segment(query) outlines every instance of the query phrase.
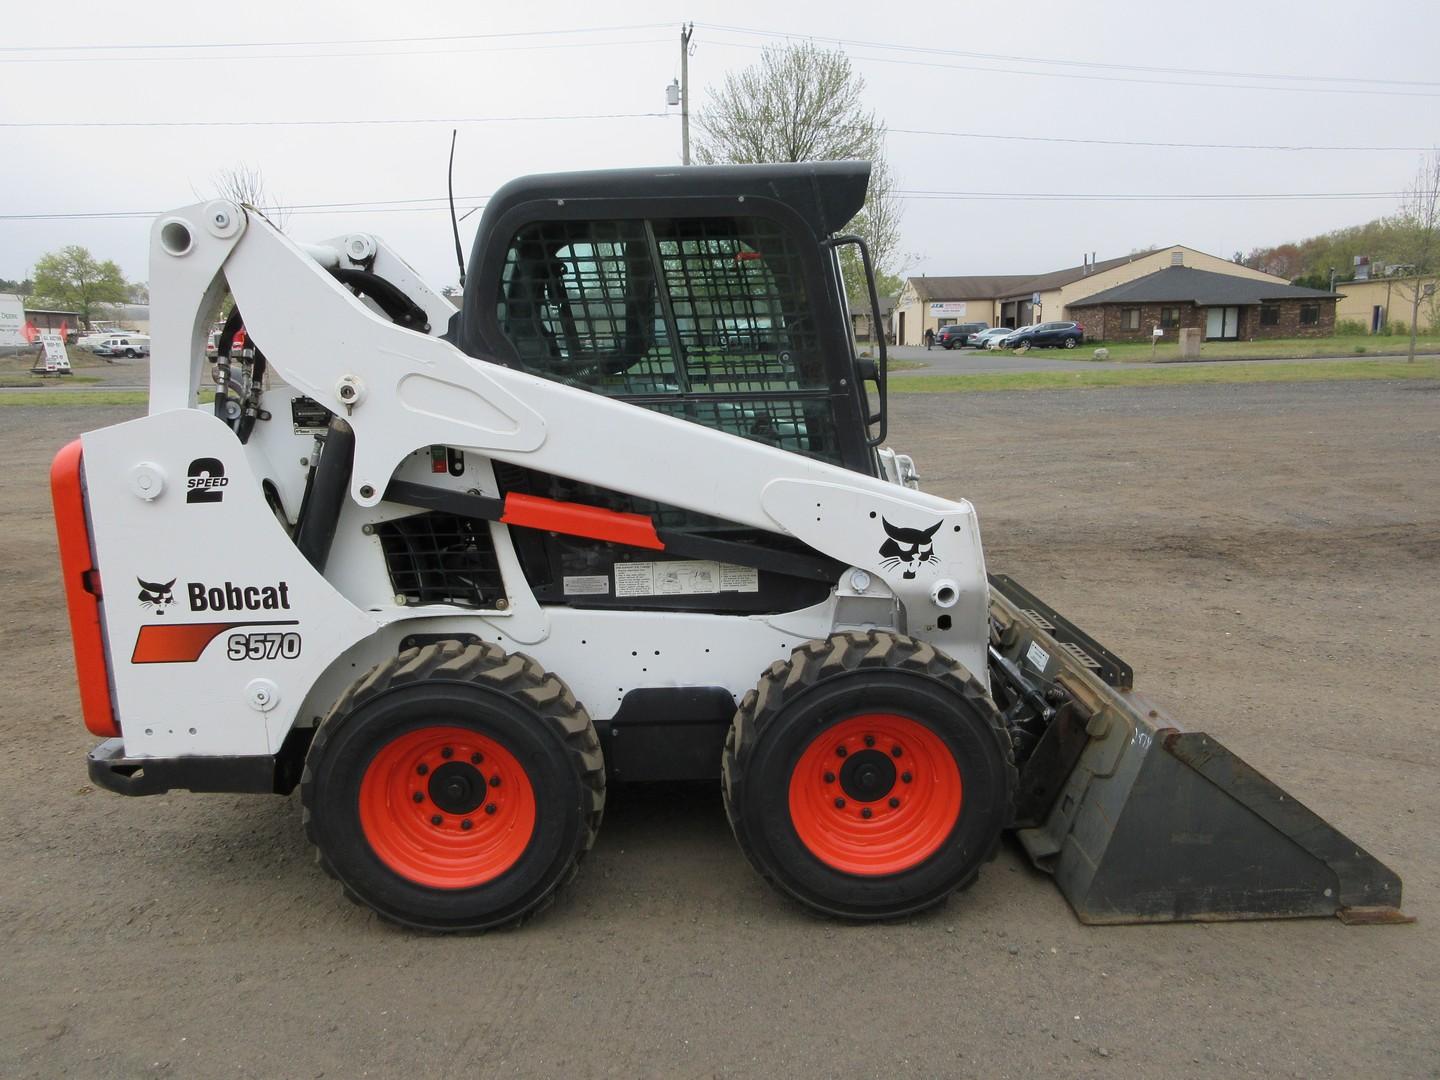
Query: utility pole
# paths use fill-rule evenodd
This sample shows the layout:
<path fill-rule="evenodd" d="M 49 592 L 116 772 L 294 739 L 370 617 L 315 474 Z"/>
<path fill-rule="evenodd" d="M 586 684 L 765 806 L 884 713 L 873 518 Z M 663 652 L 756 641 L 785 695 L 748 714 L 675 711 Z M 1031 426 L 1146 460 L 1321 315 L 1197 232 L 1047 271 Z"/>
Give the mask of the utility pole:
<path fill-rule="evenodd" d="M 687 166 L 691 164 L 689 120 L 690 90 L 688 75 L 688 55 L 694 28 L 692 23 L 682 25 L 680 37 L 681 49 L 680 67 L 681 89 L 682 148 L 682 163 Z"/>

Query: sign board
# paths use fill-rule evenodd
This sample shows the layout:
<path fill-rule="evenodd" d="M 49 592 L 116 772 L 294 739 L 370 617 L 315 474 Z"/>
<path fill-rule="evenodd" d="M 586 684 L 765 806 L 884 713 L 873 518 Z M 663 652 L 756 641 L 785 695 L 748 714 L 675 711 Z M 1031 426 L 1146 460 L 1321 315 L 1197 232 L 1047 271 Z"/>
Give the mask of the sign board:
<path fill-rule="evenodd" d="M 1041 302 L 1041 294 L 1037 291 L 1032 294 L 1031 302 L 1033 306 L 1039 306 Z"/>
<path fill-rule="evenodd" d="M 0 294 L 0 346 L 9 347 L 20 347 L 28 344 L 23 333 L 25 322 L 23 301 L 19 295 L 8 294 Z"/>
<path fill-rule="evenodd" d="M 929 315 L 937 317 L 965 317 L 967 305 L 965 301 L 952 301 L 948 302 L 930 302 L 929 307 Z"/>
<path fill-rule="evenodd" d="M 43 349 L 43 368 L 37 363 L 35 370 L 42 370 L 47 374 L 62 374 L 71 372 L 71 366 L 63 339 L 59 334 L 49 333 L 43 333 L 40 339 Z"/>
<path fill-rule="evenodd" d="M 1152 336 L 1156 338 L 1162 338 L 1164 335 L 1164 331 L 1161 327 L 1157 326 L 1152 329 Z"/>

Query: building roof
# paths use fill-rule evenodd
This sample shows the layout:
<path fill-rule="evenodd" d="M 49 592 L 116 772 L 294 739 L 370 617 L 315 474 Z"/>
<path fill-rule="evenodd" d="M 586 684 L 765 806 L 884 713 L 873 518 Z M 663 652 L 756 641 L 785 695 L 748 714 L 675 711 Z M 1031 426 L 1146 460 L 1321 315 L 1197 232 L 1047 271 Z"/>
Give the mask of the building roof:
<path fill-rule="evenodd" d="M 1086 277 L 1110 270 L 1149 256 L 1162 249 L 1155 249 L 1112 259 L 1077 265 L 1026 279 L 1005 293 L 1005 298 L 1017 297 L 1060 288 Z"/>
<path fill-rule="evenodd" d="M 1235 305 L 1256 304 L 1268 300 L 1293 299 L 1336 299 L 1338 294 L 1284 283 L 1275 283 L 1187 267 L 1170 266 L 1096 294 L 1071 302 L 1067 307 L 1074 308 L 1111 303 L 1189 302 L 1199 305 Z"/>
<path fill-rule="evenodd" d="M 942 276 L 914 277 L 909 279 L 921 301 L 981 299 L 992 299 L 1014 288 L 1019 284 L 1031 280 L 1033 275 L 978 275 L 974 276 Z"/>

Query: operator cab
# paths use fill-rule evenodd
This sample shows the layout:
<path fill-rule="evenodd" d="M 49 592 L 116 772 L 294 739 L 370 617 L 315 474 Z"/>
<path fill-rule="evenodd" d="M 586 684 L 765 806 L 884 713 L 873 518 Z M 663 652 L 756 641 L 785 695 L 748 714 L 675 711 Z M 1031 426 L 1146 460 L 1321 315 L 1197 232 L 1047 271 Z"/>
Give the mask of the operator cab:
<path fill-rule="evenodd" d="M 478 231 L 466 280 L 457 344 L 468 354 L 871 475 L 878 472 L 869 426 L 884 419 L 871 413 L 863 379 L 882 380 L 878 369 L 857 364 L 837 254 L 837 234 L 863 206 L 870 170 L 866 161 L 622 170 L 529 176 L 508 183 L 490 200 Z"/>

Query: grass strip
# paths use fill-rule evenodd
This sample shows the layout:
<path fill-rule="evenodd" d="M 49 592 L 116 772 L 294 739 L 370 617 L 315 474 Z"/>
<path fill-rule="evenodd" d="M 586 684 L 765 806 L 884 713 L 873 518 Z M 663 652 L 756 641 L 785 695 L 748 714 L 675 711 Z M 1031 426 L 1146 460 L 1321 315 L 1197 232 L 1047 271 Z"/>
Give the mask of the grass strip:
<path fill-rule="evenodd" d="M 1203 366 L 1185 365 L 1144 366 L 1131 369 L 1107 369 L 951 375 L 916 375 L 889 382 L 889 393 L 984 392 L 1026 390 L 1095 389 L 1158 386 L 1440 378 L 1440 361 L 1432 360 L 1414 362 L 1374 360 Z"/>

